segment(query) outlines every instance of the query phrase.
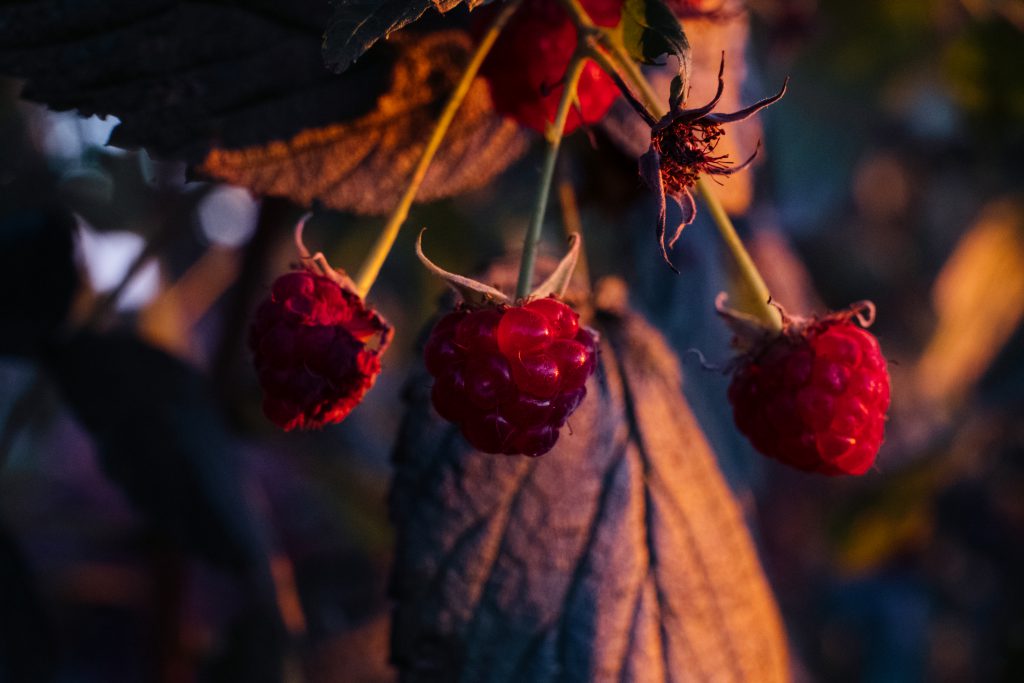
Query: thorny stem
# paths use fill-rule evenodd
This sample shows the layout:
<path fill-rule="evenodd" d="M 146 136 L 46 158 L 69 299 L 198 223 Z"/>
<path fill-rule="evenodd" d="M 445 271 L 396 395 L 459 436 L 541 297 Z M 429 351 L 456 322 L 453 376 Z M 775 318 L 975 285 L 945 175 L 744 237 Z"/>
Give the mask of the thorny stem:
<path fill-rule="evenodd" d="M 525 237 L 515 298 L 519 301 L 529 295 L 531 287 L 538 243 L 546 210 L 559 150 L 570 108 L 575 100 L 578 83 L 586 62 L 586 56 L 578 52 L 573 58 L 567 69 L 564 88 L 558 106 L 555 119 L 548 131 L 548 147 L 543 163 L 540 186 L 530 225 Z"/>
<path fill-rule="evenodd" d="M 624 93 L 634 105 L 643 104 L 646 119 L 660 120 L 666 113 L 656 93 L 638 66 L 626 51 L 617 33 L 604 29 L 597 29 L 577 0 L 560 0 L 575 22 L 580 33 L 581 48 L 622 86 L 623 76 L 626 82 Z M 770 293 L 764 280 L 746 249 L 726 211 L 703 177 L 697 179 L 697 191 L 710 212 L 711 216 L 737 267 L 740 278 L 753 296 L 753 310 L 747 311 L 758 318 L 773 334 L 782 331 L 782 315 L 771 302 Z M 599 45 L 607 51 L 607 55 L 592 45 L 591 37 L 596 32 Z M 628 85 L 636 88 L 644 101 L 638 103 Z"/>
<path fill-rule="evenodd" d="M 426 175 L 430 165 L 460 106 L 468 93 L 479 70 L 502 30 L 519 5 L 521 0 L 514 0 L 506 3 L 479 43 L 437 122 L 414 170 L 406 189 L 363 263 L 355 279 L 357 292 L 364 299 L 372 287 L 398 235 Z"/>

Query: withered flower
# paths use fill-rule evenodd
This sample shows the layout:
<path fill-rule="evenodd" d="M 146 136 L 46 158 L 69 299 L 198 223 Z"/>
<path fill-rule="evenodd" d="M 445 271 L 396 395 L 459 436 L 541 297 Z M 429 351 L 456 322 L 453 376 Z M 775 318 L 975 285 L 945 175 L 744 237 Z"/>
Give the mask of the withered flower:
<path fill-rule="evenodd" d="M 670 111 L 660 120 L 652 123 L 650 149 L 640 158 L 640 173 L 647 185 L 657 192 L 659 199 L 659 213 L 656 233 L 665 261 L 676 271 L 669 258 L 668 251 L 674 246 L 684 227 L 695 219 L 696 207 L 691 190 L 701 175 L 717 176 L 733 174 L 747 167 L 757 155 L 758 149 L 745 161 L 733 166 L 726 155 L 714 155 L 715 149 L 724 132 L 721 125 L 747 119 L 783 97 L 787 89 L 788 78 L 777 94 L 744 109 L 731 113 L 712 113 L 724 91 L 724 57 L 719 70 L 717 92 L 713 99 L 704 106 L 691 109 L 682 108 L 683 101 L 682 88 L 675 89 L 670 100 Z M 681 220 L 670 238 L 666 239 L 666 197 L 673 199 L 681 209 Z"/>

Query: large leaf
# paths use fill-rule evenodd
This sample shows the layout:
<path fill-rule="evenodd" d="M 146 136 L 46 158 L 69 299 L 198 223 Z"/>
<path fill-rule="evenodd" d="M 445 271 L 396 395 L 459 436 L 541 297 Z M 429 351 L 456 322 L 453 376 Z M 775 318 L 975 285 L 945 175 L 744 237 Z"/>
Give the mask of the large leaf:
<path fill-rule="evenodd" d="M 472 41 L 461 31 L 446 31 L 418 36 L 402 34 L 389 41 L 399 53 L 388 92 L 382 94 L 373 110 L 354 120 L 304 132 L 285 142 L 239 150 L 214 150 L 201 167 L 201 172 L 266 194 L 288 197 L 303 205 L 319 199 L 328 207 L 366 213 L 384 213 L 393 209 L 426 143 L 444 100 L 452 90 L 469 56 Z M 472 86 L 416 197 L 424 202 L 483 186 L 525 151 L 528 136 L 514 123 L 494 114 L 486 84 L 479 78 Z"/>
<path fill-rule="evenodd" d="M 461 4 L 462 0 L 333 0 L 334 11 L 324 35 L 323 49 L 325 61 L 336 72 L 343 72 L 379 40 L 388 38 L 391 33 L 417 20 L 431 7 L 441 12 L 446 12 Z M 469 0 L 467 4 L 474 7 L 483 0 Z"/>
<path fill-rule="evenodd" d="M 30 0 L 0 4 L 0 73 L 26 79 L 22 96 L 60 110 L 77 109 L 84 114 L 116 115 L 122 123 L 112 133 L 111 143 L 126 148 L 145 147 L 157 156 L 198 162 L 212 146 L 231 148 L 260 144 L 365 113 L 387 85 L 390 63 L 385 50 L 340 78 L 324 69 L 320 51 L 320 32 L 330 13 L 324 0 L 205 2 L 195 0 Z"/>
<path fill-rule="evenodd" d="M 601 370 L 588 386 L 589 395 L 552 451 L 539 459 L 486 455 L 472 451 L 455 428 L 436 417 L 429 405 L 429 380 L 422 374 L 408 386 L 410 405 L 395 453 L 396 472 L 390 505 L 398 533 L 392 592 L 397 603 L 391 653 L 405 680 L 488 681 L 788 681 L 786 645 L 778 613 L 738 505 L 718 471 L 713 456 L 681 393 L 679 367 L 659 335 L 636 315 L 603 315 L 598 324 L 603 338 Z"/>
<path fill-rule="evenodd" d="M 74 413 L 96 440 L 103 470 L 154 528 L 186 549 L 237 571 L 258 574 L 266 560 L 262 538 L 245 498 L 235 445 L 220 422 L 217 409 L 199 375 L 182 362 L 132 337 L 79 333 L 49 353 L 49 369 Z"/>

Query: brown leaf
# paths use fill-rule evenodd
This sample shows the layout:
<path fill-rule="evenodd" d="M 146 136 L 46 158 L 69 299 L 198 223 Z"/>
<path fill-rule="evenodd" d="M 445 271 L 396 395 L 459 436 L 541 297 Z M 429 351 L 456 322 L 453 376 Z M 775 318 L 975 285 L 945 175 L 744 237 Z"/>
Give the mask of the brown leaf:
<path fill-rule="evenodd" d="M 261 193 L 288 197 L 303 205 L 319 199 L 328 207 L 365 213 L 383 213 L 392 210 L 425 145 L 442 103 L 454 86 L 471 49 L 470 37 L 457 30 L 417 36 L 398 34 L 390 41 L 399 51 L 389 91 L 381 95 L 374 110 L 355 120 L 303 132 L 288 140 L 240 150 L 213 150 L 200 168 L 202 172 Z M 525 150 L 527 137 L 515 124 L 494 114 L 485 82 L 475 81 L 428 173 L 417 199 L 428 201 L 483 186 Z"/>
<path fill-rule="evenodd" d="M 340 72 L 345 70 L 381 39 L 386 39 L 394 32 L 417 20 L 431 7 L 442 14 L 462 4 L 462 0 L 333 0 L 334 11 L 325 31 L 323 49 L 325 60 L 334 71 Z M 480 4 L 480 0 L 470 0 L 467 4 L 471 7 Z"/>
<path fill-rule="evenodd" d="M 619 317 L 605 314 L 597 320 L 603 339 L 601 370 L 588 386 L 589 395 L 552 452 L 538 459 L 485 455 L 471 451 L 453 426 L 441 421 L 429 406 L 429 379 L 422 375 L 409 385 L 409 409 L 396 450 L 391 507 L 398 534 L 392 593 L 397 602 L 391 653 L 405 680 L 514 681 L 788 681 L 786 644 L 779 616 L 742 516 L 681 393 L 679 366 L 659 335 L 634 313 Z"/>

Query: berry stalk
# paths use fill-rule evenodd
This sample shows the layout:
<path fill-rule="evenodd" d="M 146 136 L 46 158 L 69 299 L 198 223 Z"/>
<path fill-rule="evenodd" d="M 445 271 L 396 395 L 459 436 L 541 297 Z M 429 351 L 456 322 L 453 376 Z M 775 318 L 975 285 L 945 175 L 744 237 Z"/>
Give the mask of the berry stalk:
<path fill-rule="evenodd" d="M 548 131 L 548 147 L 543 164 L 539 191 L 529 227 L 525 237 L 516 292 L 516 299 L 521 300 L 530 294 L 538 244 L 546 210 L 560 146 L 569 110 L 576 97 L 577 87 L 586 62 L 586 57 L 580 53 L 573 57 L 566 72 L 564 89 L 559 102 L 555 119 Z"/>
<path fill-rule="evenodd" d="M 627 98 L 646 120 L 659 120 L 666 114 L 655 91 L 626 50 L 619 35 L 613 30 L 596 27 L 578 0 L 559 0 L 577 25 L 580 38 L 580 49 L 614 78 Z M 770 293 L 764 280 L 742 242 L 730 218 L 704 178 L 697 179 L 698 193 L 705 204 L 737 267 L 742 282 L 752 295 L 753 310 L 745 311 L 755 316 L 773 333 L 782 332 L 782 315 L 770 302 Z M 637 89 L 641 102 L 631 88 Z M 595 37 L 598 45 L 593 45 Z"/>
<path fill-rule="evenodd" d="M 501 32 L 518 7 L 521 0 L 512 0 L 506 3 L 478 44 L 438 120 L 413 172 L 406 189 L 359 270 L 355 279 L 358 294 L 365 299 L 391 250 L 435 155 L 483 63 Z"/>

